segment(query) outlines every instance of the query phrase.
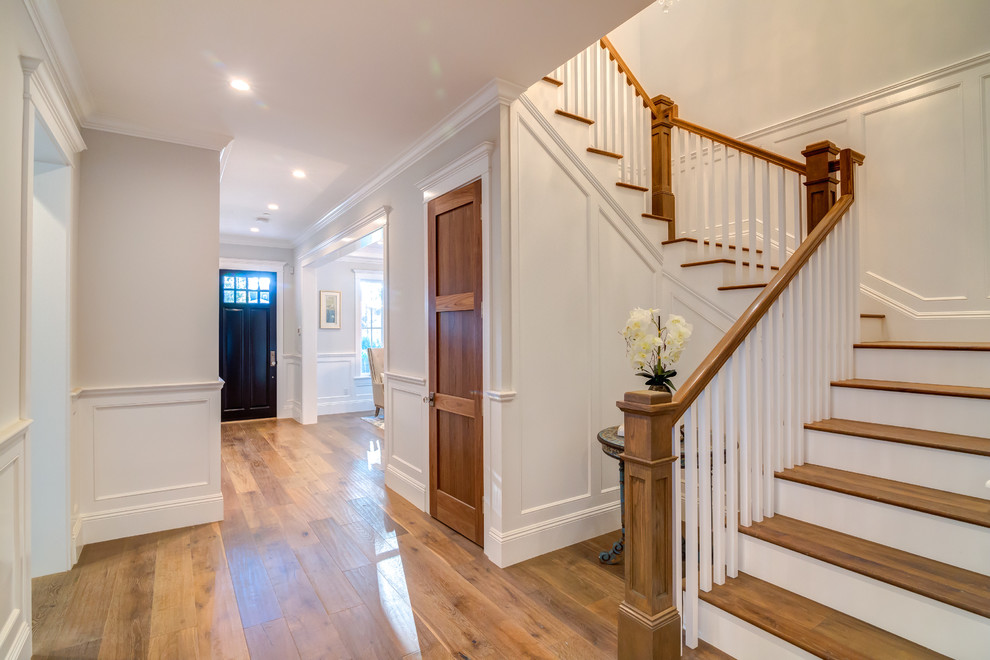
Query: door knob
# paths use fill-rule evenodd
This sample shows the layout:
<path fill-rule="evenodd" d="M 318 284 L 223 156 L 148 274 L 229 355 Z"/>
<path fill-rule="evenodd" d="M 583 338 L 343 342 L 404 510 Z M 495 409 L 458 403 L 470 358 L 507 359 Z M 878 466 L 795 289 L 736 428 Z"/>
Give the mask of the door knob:
<path fill-rule="evenodd" d="M 271 367 L 275 367 L 277 363 L 276 362 L 276 355 L 275 351 L 270 351 L 270 365 Z"/>

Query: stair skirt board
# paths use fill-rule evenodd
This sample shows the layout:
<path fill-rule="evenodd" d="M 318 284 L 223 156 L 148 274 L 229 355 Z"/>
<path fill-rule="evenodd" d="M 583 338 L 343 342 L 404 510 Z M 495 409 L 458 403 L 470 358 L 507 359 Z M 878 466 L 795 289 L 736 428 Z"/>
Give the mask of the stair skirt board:
<path fill-rule="evenodd" d="M 990 635 L 990 619 L 937 601 L 746 535 L 740 535 L 740 570 L 754 577 L 766 581 L 939 652 L 961 660 L 983 658 Z"/>
<path fill-rule="evenodd" d="M 990 493 L 985 484 L 990 475 L 990 457 L 868 438 L 805 429 L 806 452 L 805 462 L 814 464 L 986 499 Z"/>
<path fill-rule="evenodd" d="M 990 401 L 957 397 L 861 389 L 834 386 L 830 388 L 831 404 L 830 417 L 855 420 L 982 437 L 990 437 Z"/>
<path fill-rule="evenodd" d="M 698 602 L 698 620 L 699 638 L 738 660 L 788 660 L 795 659 L 804 660 L 817 657 L 780 638 L 703 601 Z"/>
<path fill-rule="evenodd" d="M 979 573 L 990 576 L 990 529 L 882 503 L 777 478 L 775 482 L 775 508 L 777 513 Z"/>

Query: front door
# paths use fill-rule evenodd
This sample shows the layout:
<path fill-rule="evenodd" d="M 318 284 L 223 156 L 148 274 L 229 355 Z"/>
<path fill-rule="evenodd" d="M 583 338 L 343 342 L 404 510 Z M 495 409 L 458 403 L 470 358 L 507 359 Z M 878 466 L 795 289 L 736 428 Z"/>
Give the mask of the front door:
<path fill-rule="evenodd" d="M 220 270 L 220 376 L 223 380 L 221 419 L 225 421 L 276 417 L 276 274 L 267 272 Z"/>
<path fill-rule="evenodd" d="M 483 547 L 483 506 L 482 351 L 482 278 L 481 183 L 476 182 L 430 201 L 428 208 L 429 386 L 432 398 L 430 413 L 430 499 L 431 515 Z"/>

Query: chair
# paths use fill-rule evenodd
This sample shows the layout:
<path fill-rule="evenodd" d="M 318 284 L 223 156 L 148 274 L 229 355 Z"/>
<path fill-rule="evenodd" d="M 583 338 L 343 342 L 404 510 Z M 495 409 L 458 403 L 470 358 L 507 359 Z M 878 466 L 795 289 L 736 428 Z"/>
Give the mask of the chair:
<path fill-rule="evenodd" d="M 384 410 L 384 381 L 383 372 L 384 348 L 367 348 L 367 352 L 370 368 L 373 401 L 375 408 L 375 416 L 377 417 L 380 410 Z"/>

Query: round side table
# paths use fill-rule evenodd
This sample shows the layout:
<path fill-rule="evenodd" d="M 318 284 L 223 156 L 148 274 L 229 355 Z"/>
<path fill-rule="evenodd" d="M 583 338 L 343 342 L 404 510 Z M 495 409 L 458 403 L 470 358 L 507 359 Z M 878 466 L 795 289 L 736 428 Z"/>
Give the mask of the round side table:
<path fill-rule="evenodd" d="M 610 550 L 601 552 L 598 559 L 603 563 L 615 564 L 623 553 L 625 533 L 624 488 L 624 462 L 621 458 L 624 448 L 624 437 L 617 435 L 618 425 L 601 430 L 598 434 L 597 438 L 601 445 L 603 453 L 617 460 L 619 469 L 620 506 L 622 534 L 620 540 L 615 543 Z"/>

